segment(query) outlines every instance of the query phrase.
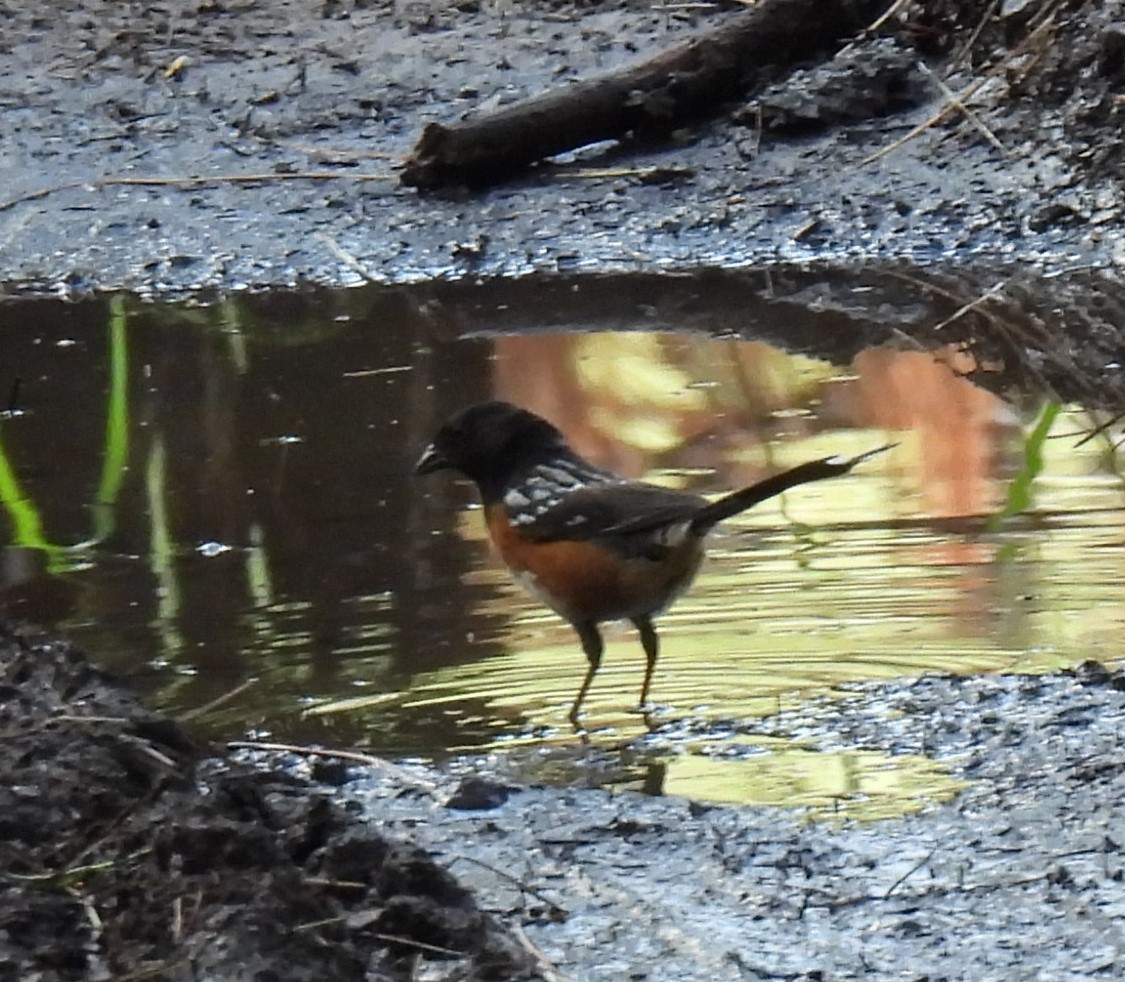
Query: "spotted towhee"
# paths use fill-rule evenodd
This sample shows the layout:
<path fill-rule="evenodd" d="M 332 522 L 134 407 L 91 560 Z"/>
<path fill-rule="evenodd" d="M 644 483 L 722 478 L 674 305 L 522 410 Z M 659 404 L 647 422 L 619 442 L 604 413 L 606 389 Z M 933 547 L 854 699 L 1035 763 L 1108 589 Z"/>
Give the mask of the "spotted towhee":
<path fill-rule="evenodd" d="M 588 670 L 568 716 L 577 729 L 580 708 L 600 663 L 604 645 L 598 626 L 603 621 L 628 619 L 637 627 L 647 660 L 640 701 L 644 709 L 659 649 L 653 618 L 672 604 L 692 583 L 704 555 L 704 537 L 717 523 L 797 485 L 842 475 L 887 447 L 849 458 L 834 457 L 805 463 L 711 502 L 697 495 L 624 478 L 587 462 L 569 447 L 562 433 L 544 418 L 506 402 L 492 401 L 471 406 L 447 420 L 416 464 L 417 475 L 452 468 L 475 482 L 482 498 L 488 531 L 496 549 L 518 582 L 575 627 L 588 661 Z"/>

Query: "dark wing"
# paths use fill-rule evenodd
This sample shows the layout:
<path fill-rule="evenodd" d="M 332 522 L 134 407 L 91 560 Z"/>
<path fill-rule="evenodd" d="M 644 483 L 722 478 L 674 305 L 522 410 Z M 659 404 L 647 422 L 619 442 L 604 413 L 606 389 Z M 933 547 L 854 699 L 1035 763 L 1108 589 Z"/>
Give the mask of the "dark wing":
<path fill-rule="evenodd" d="M 572 489 L 550 501 L 542 511 L 537 508 L 510 513 L 513 522 L 527 538 L 540 541 L 563 540 L 579 541 L 597 538 L 628 540 L 670 526 L 688 521 L 706 505 L 706 500 L 696 495 L 637 482 L 616 482 L 589 485 Z"/>

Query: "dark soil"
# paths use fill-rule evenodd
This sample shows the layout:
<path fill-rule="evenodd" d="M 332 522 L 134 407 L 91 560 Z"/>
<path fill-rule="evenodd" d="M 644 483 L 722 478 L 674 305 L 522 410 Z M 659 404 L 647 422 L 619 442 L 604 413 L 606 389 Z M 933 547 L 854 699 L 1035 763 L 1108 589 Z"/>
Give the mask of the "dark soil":
<path fill-rule="evenodd" d="M 409 978 L 417 958 L 444 960 L 449 969 L 426 978 L 507 979 L 528 977 L 529 956 L 497 922 L 477 908 L 470 893 L 416 846 L 382 835 L 372 820 L 357 818 L 329 800 L 326 791 L 288 774 L 208 756 L 177 723 L 142 709 L 130 694 L 66 643 L 0 625 L 0 979 L 22 982 L 79 979 L 348 980 Z"/>
<path fill-rule="evenodd" d="M 197 4 L 56 2 L 45 15 L 34 6 L 0 0 L 0 242 L 0 281 L 10 293 L 125 288 L 148 294 L 321 284 L 392 283 L 581 271 L 628 272 L 812 262 L 869 267 L 895 260 L 964 275 L 980 262 L 1054 274 L 1078 266 L 1118 270 L 1125 264 L 1121 227 L 1125 206 L 1125 39 L 1121 1 L 995 3 L 991 0 L 931 0 L 907 4 L 871 38 L 859 39 L 830 61 L 800 66 L 742 104 L 713 106 L 713 115 L 662 139 L 605 144 L 534 169 L 516 181 L 476 195 L 423 196 L 398 184 L 398 168 L 429 121 L 443 122 L 619 68 L 738 15 L 736 6 L 536 2 L 461 3 L 282 0 Z M 969 111 L 951 110 L 946 90 L 959 94 Z"/>

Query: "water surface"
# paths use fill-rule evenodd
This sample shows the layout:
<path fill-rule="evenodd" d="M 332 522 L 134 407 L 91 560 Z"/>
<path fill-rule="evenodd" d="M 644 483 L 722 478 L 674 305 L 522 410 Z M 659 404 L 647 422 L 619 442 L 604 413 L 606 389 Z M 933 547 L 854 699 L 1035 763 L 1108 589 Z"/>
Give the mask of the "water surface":
<path fill-rule="evenodd" d="M 7 614 L 57 627 L 174 714 L 194 713 L 209 734 L 366 748 L 376 753 L 433 758 L 466 751 L 575 744 L 564 718 L 585 666 L 572 630 L 517 589 L 490 556 L 470 486 L 446 474 L 414 479 L 412 463 L 442 418 L 469 402 L 499 395 L 552 417 L 584 455 L 626 474 L 707 493 L 723 492 L 805 459 L 900 443 L 844 479 L 800 488 L 723 524 L 695 589 L 661 620 L 662 653 L 653 688 L 660 721 L 752 718 L 829 693 L 844 683 L 938 672 L 1040 671 L 1121 655 L 1124 499 L 1112 429 L 1083 442 L 1097 418 L 1072 405 L 1055 420 L 1028 512 L 997 521 L 1044 400 L 1030 394 L 1014 407 L 964 380 L 964 353 L 871 348 L 839 364 L 742 339 L 737 304 L 716 297 L 717 332 L 658 332 L 638 299 L 635 332 L 561 331 L 547 309 L 541 330 L 482 331 L 490 304 L 500 322 L 511 314 L 494 288 L 470 318 L 410 292 L 298 294 L 233 299 L 208 308 L 142 305 L 125 299 L 11 304 L 0 309 L 0 384 L 21 380 L 0 430 L 2 597 Z M 708 740 L 698 740 L 659 779 L 661 789 L 717 799 L 817 803 L 891 782 L 919 801 L 931 793 L 933 762 L 873 759 L 858 749 L 832 760 L 794 747 L 757 747 L 728 765 Z M 633 632 L 611 630 L 605 660 L 585 706 L 594 740 L 613 744 L 646 731 L 635 709 L 644 659 Z"/>

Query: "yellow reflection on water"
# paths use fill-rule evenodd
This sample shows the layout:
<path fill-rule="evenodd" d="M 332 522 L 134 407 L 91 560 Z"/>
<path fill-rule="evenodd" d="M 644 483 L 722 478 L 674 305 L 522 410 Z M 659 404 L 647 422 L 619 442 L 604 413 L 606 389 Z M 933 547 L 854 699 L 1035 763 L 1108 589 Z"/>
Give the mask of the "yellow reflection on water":
<path fill-rule="evenodd" d="M 658 621 L 663 645 L 652 692 L 656 703 L 713 717 L 759 715 L 791 697 L 803 698 L 846 682 L 941 672 L 1046 671 L 1090 657 L 1116 658 L 1125 615 L 1117 597 L 1125 572 L 1120 488 L 1111 482 L 1074 474 L 1074 448 L 1052 445 L 1066 454 L 1057 466 L 1050 454 L 1035 527 L 992 536 L 979 522 L 944 532 L 928 523 L 899 492 L 896 477 L 904 450 L 839 481 L 803 487 L 736 518 L 713 538 L 708 560 L 692 591 Z M 482 542 L 481 560 L 469 579 L 492 588 L 481 609 L 507 622 L 497 637 L 503 652 L 480 662 L 445 667 L 415 677 L 411 699 L 452 700 L 469 691 L 502 721 L 524 716 L 531 727 L 565 727 L 565 713 L 581 679 L 585 661 L 571 629 L 510 584 L 507 574 L 490 562 Z M 585 704 L 591 729 L 634 729 L 641 724 L 634 713 L 644 659 L 633 631 L 609 629 L 606 657 Z M 872 443 L 872 434 L 845 433 L 785 449 L 783 464 L 820 455 L 834 441 L 845 454 Z M 467 536 L 482 537 L 478 513 L 468 512 L 461 526 Z"/>
<path fill-rule="evenodd" d="M 714 803 L 771 805 L 807 809 L 809 818 L 820 819 L 836 817 L 860 820 L 872 820 L 917 812 L 930 804 L 952 800 L 969 782 L 953 779 L 943 765 L 919 755 L 888 756 L 868 751 L 814 752 L 797 748 L 773 750 L 739 759 L 717 759 L 697 754 L 682 755 L 668 762 L 662 792 Z"/>
<path fill-rule="evenodd" d="M 666 717 L 714 719 L 760 717 L 829 693 L 844 683 L 935 673 L 1042 672 L 1090 658 L 1119 659 L 1125 612 L 1118 599 L 1125 576 L 1125 501 L 1121 481 L 1100 468 L 1102 450 L 1072 438 L 1088 422 L 1076 412 L 1061 416 L 1055 431 L 1070 438 L 1049 441 L 1033 513 L 1016 518 L 1001 533 L 988 533 L 984 517 L 937 521 L 926 516 L 924 496 L 909 487 L 922 446 L 912 441 L 845 478 L 801 488 L 731 520 L 712 539 L 708 560 L 692 591 L 658 621 L 663 645 L 651 695 Z M 462 722 L 471 729 L 494 728 L 497 748 L 527 743 L 574 742 L 565 717 L 584 671 L 584 659 L 571 629 L 517 590 L 488 557 L 477 514 L 469 512 L 459 527 L 466 538 L 481 540 L 481 561 L 466 578 L 488 589 L 481 608 L 505 625 L 488 641 L 501 652 L 481 661 L 417 675 L 408 698 L 422 706 L 444 706 L 455 715 L 466 692 L 474 698 Z M 867 753 L 818 754 L 796 747 L 785 747 L 735 762 L 688 753 L 669 762 L 664 791 L 705 800 L 800 805 L 864 817 L 903 812 L 953 796 L 960 786 L 939 765 L 920 757 L 887 758 Z M 608 630 L 606 656 L 584 706 L 593 743 L 607 745 L 646 731 L 636 708 L 644 658 L 633 630 Z M 773 463 L 778 468 L 833 452 L 852 454 L 882 441 L 879 432 L 854 430 L 827 432 L 776 448 Z M 993 480 L 988 496 L 1001 498 L 1005 483 Z M 515 721 L 522 722 L 522 738 L 511 735 Z"/>

